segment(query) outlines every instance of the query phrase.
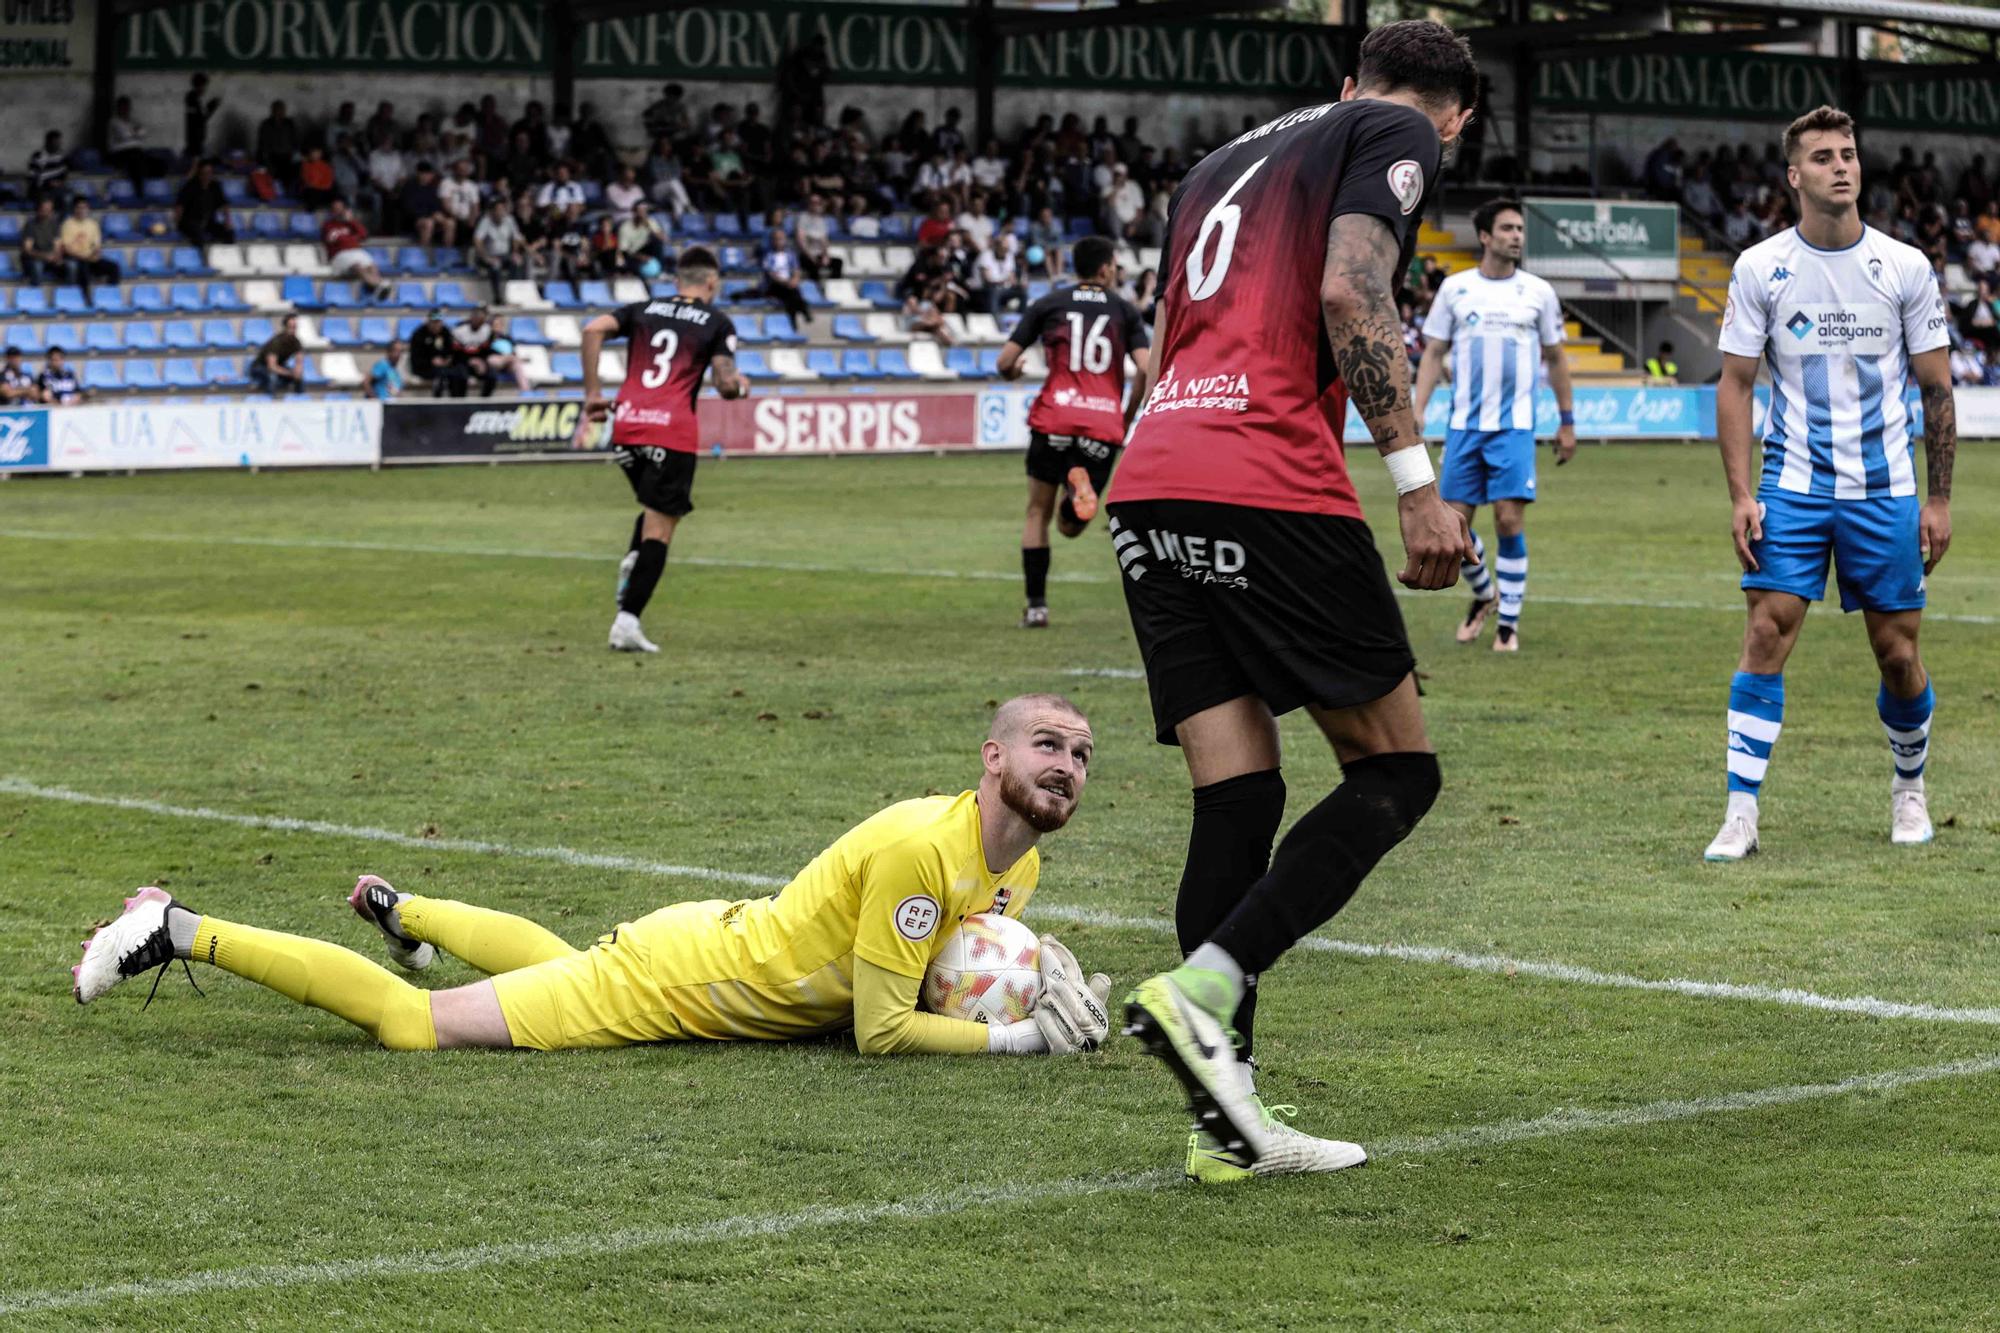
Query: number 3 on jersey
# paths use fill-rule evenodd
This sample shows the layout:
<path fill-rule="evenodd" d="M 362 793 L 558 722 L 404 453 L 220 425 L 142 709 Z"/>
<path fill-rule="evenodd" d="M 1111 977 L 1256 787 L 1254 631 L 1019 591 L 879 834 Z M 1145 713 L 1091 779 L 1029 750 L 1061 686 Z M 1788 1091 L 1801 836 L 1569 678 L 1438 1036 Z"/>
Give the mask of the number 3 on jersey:
<path fill-rule="evenodd" d="M 1253 163 L 1229 188 L 1205 216 L 1186 265 L 1189 297 L 1193 302 L 1208 299 L 1218 291 L 1226 276 L 1241 221 L 1241 207 L 1233 203 L 1235 197 L 1269 158 L 1268 154 Z M 1221 232 L 1212 266 L 1205 265 L 1203 258 L 1209 248 L 1211 235 L 1218 228 Z"/>
<path fill-rule="evenodd" d="M 662 328 L 653 335 L 649 343 L 655 351 L 653 362 L 642 374 L 640 382 L 645 388 L 656 389 L 665 384 L 669 376 L 671 363 L 678 349 L 679 335 L 674 329 Z"/>

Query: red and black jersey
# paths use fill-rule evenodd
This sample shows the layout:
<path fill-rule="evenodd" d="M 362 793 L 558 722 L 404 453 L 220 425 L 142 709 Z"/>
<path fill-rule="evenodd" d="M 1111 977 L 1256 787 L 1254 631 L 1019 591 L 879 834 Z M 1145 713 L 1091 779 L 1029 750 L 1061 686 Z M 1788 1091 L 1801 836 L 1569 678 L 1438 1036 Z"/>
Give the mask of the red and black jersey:
<path fill-rule="evenodd" d="M 1357 99 L 1294 110 L 1212 152 L 1188 174 L 1172 201 L 1158 315 L 1155 386 L 1132 432 L 1112 496 L 1114 500 L 1184 499 L 1361 517 L 1340 444 L 1347 402 L 1323 323 L 1320 293 L 1330 225 L 1340 215 L 1365 214 L 1382 218 L 1402 242 L 1395 287 L 1413 255 L 1422 210 L 1435 186 L 1442 145 L 1429 118 L 1409 106 L 1377 99 Z"/>
<path fill-rule="evenodd" d="M 628 339 L 627 372 L 613 411 L 612 441 L 613 445 L 657 446 L 695 454 L 700 448 L 695 401 L 710 362 L 717 355 L 735 356 L 737 335 L 729 317 L 699 300 L 678 297 L 627 305 L 614 312 L 618 336 Z"/>
<path fill-rule="evenodd" d="M 1121 297 L 1096 284 L 1086 283 L 1053 292 L 1030 306 L 1008 340 L 1023 349 L 1039 340 L 1043 345 L 1049 376 L 1028 413 L 1030 429 L 1047 434 L 1077 435 L 1117 444 L 1124 439 L 1123 399 L 1125 363 L 1130 352 L 1149 346 L 1150 333 L 1139 310 Z"/>

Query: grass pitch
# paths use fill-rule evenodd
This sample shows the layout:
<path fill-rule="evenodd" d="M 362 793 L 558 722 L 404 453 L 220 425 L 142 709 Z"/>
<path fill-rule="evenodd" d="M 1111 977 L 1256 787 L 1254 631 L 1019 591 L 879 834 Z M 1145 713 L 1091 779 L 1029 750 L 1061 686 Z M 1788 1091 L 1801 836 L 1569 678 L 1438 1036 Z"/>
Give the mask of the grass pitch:
<path fill-rule="evenodd" d="M 990 702 L 1025 689 L 1065 689 L 1092 714 L 1100 752 L 1077 820 L 1047 843 L 1038 918 L 1123 985 L 1163 965 L 1188 813 L 1179 754 L 1156 745 L 1103 528 L 1056 549 L 1052 631 L 1018 632 L 1019 457 L 707 464 L 647 627 L 667 651 L 639 661 L 601 647 L 631 508 L 608 466 L 11 481 L 0 494 L 0 1088 L 0 1327 L 376 1326 L 1103 1327 L 1989 1325 L 2000 1274 L 2000 1061 L 2000 917 L 2000 496 L 1970 445 L 1923 643 L 1940 695 L 1931 767 L 1935 845 L 1888 847 L 1887 756 L 1859 619 L 1815 609 L 1789 673 L 1786 725 L 1764 793 L 1764 856 L 1737 868 L 1700 862 L 1722 808 L 1722 715 L 1741 622 L 1719 467 L 1706 447 L 1595 448 L 1543 478 L 1519 657 L 1453 644 L 1461 592 L 1404 599 L 1447 785 L 1435 811 L 1322 935 L 1392 953 L 1298 950 L 1265 983 L 1259 1030 L 1268 1094 L 1302 1106 L 1301 1126 L 1369 1143 L 1378 1161 L 1340 1176 L 1203 1192 L 1177 1181 L 1185 1131 L 1171 1078 L 1122 1040 L 1088 1060 L 860 1059 L 847 1042 L 520 1056 L 384 1054 L 345 1024 L 208 969 L 203 1001 L 172 975 L 146 1013 L 140 984 L 79 1010 L 66 990 L 77 941 L 135 885 L 152 882 L 215 914 L 373 948 L 341 900 L 358 872 L 535 916 L 577 943 L 667 900 L 756 892 L 661 866 L 784 875 L 888 800 L 969 784 Z M 1294 815 L 1338 779 L 1325 747 L 1296 718 L 1285 727 Z M 1384 551 L 1400 552 L 1381 469 L 1356 466 Z M 1781 989 L 1954 1011 L 1779 1003 Z M 1745 987 L 1716 997 L 1632 985 L 1681 978 Z M 1492 957 L 1481 971 L 1421 951 Z M 471 979 L 448 961 L 428 984 Z"/>

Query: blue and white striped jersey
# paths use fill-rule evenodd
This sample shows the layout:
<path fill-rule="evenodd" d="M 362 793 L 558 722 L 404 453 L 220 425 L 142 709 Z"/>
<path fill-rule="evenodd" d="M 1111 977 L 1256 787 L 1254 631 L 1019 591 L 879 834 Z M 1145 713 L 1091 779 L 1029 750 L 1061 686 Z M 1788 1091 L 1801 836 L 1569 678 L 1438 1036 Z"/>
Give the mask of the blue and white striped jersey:
<path fill-rule="evenodd" d="M 1533 430 L 1534 402 L 1543 348 L 1564 341 L 1560 301 L 1547 281 L 1517 269 L 1509 279 L 1488 279 L 1476 268 L 1449 275 L 1440 286 L 1422 329 L 1425 339 L 1451 342 L 1452 410 L 1448 426 L 1455 430 Z"/>
<path fill-rule="evenodd" d="M 1764 359 L 1774 387 L 1762 432 L 1764 459 L 1762 484 L 1797 493 L 1848 500 L 1916 495 L 1911 424 L 1905 402 L 1911 356 L 1948 345 L 1948 316 L 1930 262 L 1917 250 L 1869 227 L 1850 247 L 1830 252 L 1808 244 L 1794 226 L 1743 252 L 1734 267 L 1718 345 L 1727 354 Z"/>

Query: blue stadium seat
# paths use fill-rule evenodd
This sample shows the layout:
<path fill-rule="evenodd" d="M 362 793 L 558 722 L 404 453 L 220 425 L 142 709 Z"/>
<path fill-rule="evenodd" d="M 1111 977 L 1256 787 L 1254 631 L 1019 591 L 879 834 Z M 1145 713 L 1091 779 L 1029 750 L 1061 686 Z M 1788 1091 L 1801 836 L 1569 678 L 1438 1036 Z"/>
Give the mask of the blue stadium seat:
<path fill-rule="evenodd" d="M 914 225 L 909 215 L 897 213 L 884 216 L 879 221 L 880 240 L 906 240 L 914 235 Z"/>
<path fill-rule="evenodd" d="M 756 271 L 759 267 L 746 248 L 738 245 L 724 245 L 719 248 L 718 257 L 722 270 L 727 273 L 737 273 L 749 271 Z"/>
<path fill-rule="evenodd" d="M 908 361 L 906 351 L 900 347 L 885 347 L 877 352 L 877 367 L 884 377 L 902 380 L 911 380 L 921 378 Z"/>
<path fill-rule="evenodd" d="M 246 378 L 245 371 L 235 358 L 212 356 L 205 359 L 202 365 L 202 377 L 209 385 L 234 385 L 243 383 Z"/>
<path fill-rule="evenodd" d="M 281 214 L 268 210 L 255 210 L 244 215 L 247 225 L 240 229 L 239 234 L 248 238 L 253 237 L 260 240 L 279 241 L 287 237 L 287 219 Z"/>
<path fill-rule="evenodd" d="M 117 361 L 93 360 L 86 363 L 83 368 L 82 383 L 86 389 L 117 390 L 124 387 L 121 363 Z"/>
<path fill-rule="evenodd" d="M 193 321 L 181 319 L 165 321 L 162 340 L 167 348 L 178 350 L 199 350 L 205 345 Z"/>
<path fill-rule="evenodd" d="M 825 296 L 817 281 L 806 279 L 801 282 L 800 293 L 810 308 L 831 308 L 835 303 Z"/>
<path fill-rule="evenodd" d="M 328 378 L 321 369 L 316 358 L 302 356 L 300 359 L 304 377 L 304 383 L 309 386 L 324 386 L 329 383 Z"/>
<path fill-rule="evenodd" d="M 322 301 L 325 308 L 332 309 L 351 307 L 367 304 L 362 297 L 358 295 L 355 286 L 352 282 L 340 280 L 331 280 L 324 283 Z"/>
<path fill-rule="evenodd" d="M 137 312 L 163 313 L 168 307 L 165 295 L 161 287 L 155 284 L 136 284 L 129 290 L 129 297 L 132 309 Z"/>
<path fill-rule="evenodd" d="M 807 336 L 796 329 L 787 315 L 779 313 L 765 316 L 765 331 L 771 340 L 785 343 L 800 344 L 808 341 Z"/>
<path fill-rule="evenodd" d="M 205 297 L 198 283 L 172 283 L 169 290 L 169 302 L 172 309 L 177 312 L 196 314 L 205 312 L 208 308 Z"/>
<path fill-rule="evenodd" d="M 394 336 L 407 342 L 423 322 L 423 317 L 415 315 L 405 315 L 396 319 Z M 364 331 L 369 327 L 364 323 Z"/>
<path fill-rule="evenodd" d="M 128 178 L 118 177 L 109 182 L 105 192 L 106 202 L 115 205 L 130 206 L 136 202 L 139 197 L 138 191 Z"/>
<path fill-rule="evenodd" d="M 946 350 L 944 361 L 947 368 L 964 378 L 975 378 L 979 376 L 978 359 L 973 349 L 965 347 L 952 347 Z"/>
<path fill-rule="evenodd" d="M 706 241 L 712 238 L 713 230 L 706 215 L 699 212 L 689 212 L 674 222 L 674 227 L 685 241 Z"/>
<path fill-rule="evenodd" d="M 394 336 L 390 319 L 385 316 L 367 316 L 361 318 L 358 326 L 360 339 L 363 345 L 387 345 Z"/>
<path fill-rule="evenodd" d="M 805 359 L 807 369 L 823 380 L 839 380 L 845 377 L 836 352 L 829 348 L 815 348 L 807 351 Z"/>
<path fill-rule="evenodd" d="M 745 239 L 755 234 L 738 215 L 725 212 L 717 212 L 712 219 L 713 230 L 716 236 L 734 239 Z"/>
<path fill-rule="evenodd" d="M 454 280 L 442 280 L 434 285 L 431 304 L 449 308 L 474 306 L 480 303 L 465 293 L 462 284 Z"/>
<path fill-rule="evenodd" d="M 602 280 L 585 280 L 581 285 L 580 298 L 587 307 L 603 310 L 614 308 L 620 304 L 611 293 L 608 283 Z"/>
<path fill-rule="evenodd" d="M 166 361 L 164 376 L 165 382 L 169 387 L 190 388 L 203 387 L 204 382 L 197 364 L 192 358 L 176 358 Z"/>
<path fill-rule="evenodd" d="M 251 308 L 239 295 L 233 282 L 211 282 L 206 285 L 205 298 L 209 310 L 235 312 L 245 311 Z"/>
<path fill-rule="evenodd" d="M 582 366 L 580 353 L 572 352 L 557 352 L 551 359 L 551 371 L 566 383 L 580 382 L 582 378 Z"/>
<path fill-rule="evenodd" d="M 351 319 L 343 316 L 331 316 L 321 322 L 320 331 L 329 343 L 336 347 L 354 347 L 363 345 Z"/>
<path fill-rule="evenodd" d="M 397 259 L 394 271 L 404 275 L 417 276 L 432 276 L 437 272 L 438 267 L 429 254 L 421 247 L 412 245 L 401 247 Z"/>
<path fill-rule="evenodd" d="M 1018 238 L 1025 241 L 1030 231 L 1030 220 L 1024 212 L 1017 215 L 1004 225 L 1005 229 L 1010 231 Z"/>
<path fill-rule="evenodd" d="M 91 302 L 93 310 L 98 314 L 121 315 L 128 313 L 130 309 L 124 292 L 116 285 L 104 285 L 93 289 Z"/>
<path fill-rule="evenodd" d="M 543 329 L 540 319 L 534 316 L 515 316 L 510 321 L 509 327 L 515 342 L 524 345 L 549 345 L 551 340 Z"/>
<path fill-rule="evenodd" d="M 20 243 L 24 230 L 23 220 L 18 214 L 6 213 L 0 215 L 0 244 L 15 245 Z"/>
<path fill-rule="evenodd" d="M 56 289 L 55 294 L 54 307 L 57 312 L 66 314 L 87 315 L 91 313 L 91 308 L 81 289 L 77 287 L 63 286 Z"/>
<path fill-rule="evenodd" d="M 40 287 L 23 287 L 16 292 L 16 312 L 24 316 L 45 316 L 53 312 L 47 294 Z"/>
<path fill-rule="evenodd" d="M 678 294 L 676 285 L 672 282 L 663 280 L 652 283 L 649 289 L 649 296 L 655 300 L 667 300 L 674 299 Z"/>
<path fill-rule="evenodd" d="M 39 329 L 32 325 L 16 325 L 0 329 L 0 346 L 17 346 L 27 355 L 33 356 L 40 355 L 47 347 Z"/>
<path fill-rule="evenodd" d="M 754 349 L 746 349 L 739 352 L 737 359 L 740 372 L 756 380 L 763 380 L 772 377 L 774 373 L 770 368 L 762 351 Z"/>
<path fill-rule="evenodd" d="M 10 313 L 13 307 L 14 289 L 0 284 L 0 314 Z"/>
<path fill-rule="evenodd" d="M 82 345 L 82 336 L 77 326 L 70 324 L 48 324 L 41 327 L 47 346 L 74 350 Z"/>
<path fill-rule="evenodd" d="M 311 311 L 324 308 L 313 279 L 300 275 L 289 275 L 283 281 L 281 293 L 282 299 L 297 309 Z"/>
<path fill-rule="evenodd" d="M 165 236 L 172 228 L 172 220 L 170 214 L 147 212 L 141 215 L 138 224 L 142 236 Z"/>
<path fill-rule="evenodd" d="M 210 319 L 202 321 L 201 330 L 204 345 L 211 348 L 238 348 L 246 345 L 235 321 L 226 319 Z"/>
<path fill-rule="evenodd" d="M 290 239 L 317 242 L 320 237 L 320 226 L 311 212 L 295 211 L 289 217 L 288 232 Z"/>
<path fill-rule="evenodd" d="M 557 282 L 552 280 L 545 284 L 542 294 L 558 308 L 566 310 L 584 309 L 587 304 L 580 293 L 567 282 Z"/>
<path fill-rule="evenodd" d="M 156 390 L 165 387 L 159 368 L 153 361 L 141 360 L 126 363 L 126 388 Z"/>
<path fill-rule="evenodd" d="M 1032 304 L 1050 294 L 1053 289 L 1053 284 L 1047 280 L 1039 279 L 1033 279 L 1028 283 L 1026 298 L 1028 303 Z"/>
<path fill-rule="evenodd" d="M 877 380 L 883 377 L 876 368 L 872 352 L 866 349 L 852 348 L 841 353 L 840 367 L 844 374 L 858 380 Z"/>
<path fill-rule="evenodd" d="M 201 251 L 192 247 L 181 246 L 174 249 L 172 253 L 172 270 L 174 274 L 185 276 L 207 276 L 210 270 Z"/>
<path fill-rule="evenodd" d="M 397 284 L 392 304 L 406 308 L 426 309 L 431 304 L 430 297 L 423 284 L 415 282 L 403 282 Z"/>
<path fill-rule="evenodd" d="M 16 256 L 11 248 L 0 248 L 0 278 L 11 281 L 17 279 L 21 276 Z"/>
<path fill-rule="evenodd" d="M 163 177 L 145 180 L 142 196 L 148 203 L 169 204 L 174 202 L 177 193 L 176 184 Z"/>
<path fill-rule="evenodd" d="M 978 354 L 980 375 L 984 378 L 998 378 L 998 364 L 1001 348 L 987 347 L 979 350 Z"/>
<path fill-rule="evenodd" d="M 222 188 L 225 200 L 232 205 L 241 205 L 247 202 L 250 194 L 247 181 L 244 177 L 228 175 L 217 178 Z"/>
<path fill-rule="evenodd" d="M 593 178 L 581 180 L 580 184 L 586 205 L 593 207 L 603 202 L 604 197 L 604 189 L 601 182 Z"/>
<path fill-rule="evenodd" d="M 90 351 L 105 352 L 119 352 L 124 350 L 123 327 L 115 322 L 99 321 L 85 326 L 85 348 Z"/>
<path fill-rule="evenodd" d="M 137 321 L 124 324 L 125 341 L 128 350 L 155 352 L 163 351 L 163 342 L 158 328 L 150 321 Z"/>
<path fill-rule="evenodd" d="M 242 346 L 249 348 L 260 347 L 272 337 L 274 332 L 272 320 L 261 316 L 254 316 L 244 320 L 242 335 Z"/>
<path fill-rule="evenodd" d="M 833 318 L 832 331 L 834 336 L 852 342 L 873 343 L 878 340 L 866 331 L 859 317 L 854 315 L 838 315 Z"/>
<path fill-rule="evenodd" d="M 881 280 L 868 280 L 861 284 L 859 295 L 879 310 L 901 310 L 902 302 L 896 298 L 892 290 L 886 282 Z"/>
<path fill-rule="evenodd" d="M 100 221 L 102 236 L 106 242 L 115 243 L 132 242 L 140 233 L 132 214 L 122 212 L 111 212 L 104 215 Z M 0 222 L 0 240 L 5 240 L 6 229 L 4 222 Z"/>
<path fill-rule="evenodd" d="M 739 344 L 761 344 L 769 342 L 770 338 L 764 327 L 762 316 L 748 312 L 738 314 L 732 313 L 731 319 L 737 331 Z"/>

